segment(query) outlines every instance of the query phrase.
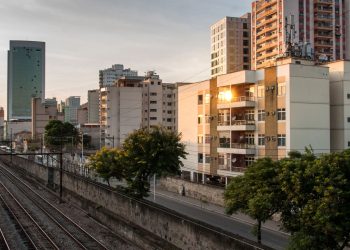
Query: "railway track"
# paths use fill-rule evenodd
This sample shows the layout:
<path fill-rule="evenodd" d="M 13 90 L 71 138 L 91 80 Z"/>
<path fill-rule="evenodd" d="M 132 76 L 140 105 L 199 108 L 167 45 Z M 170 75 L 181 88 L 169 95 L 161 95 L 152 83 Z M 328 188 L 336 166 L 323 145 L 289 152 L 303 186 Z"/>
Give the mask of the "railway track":
<path fill-rule="evenodd" d="M 42 197 L 34 190 L 20 179 L 4 167 L 0 165 L 0 174 L 5 177 L 11 182 L 39 209 L 56 225 L 67 235 L 72 242 L 72 249 L 108 249 L 90 234 L 69 218 L 65 215 L 46 199 Z M 56 249 L 51 247 L 46 249 Z"/>
<path fill-rule="evenodd" d="M 0 249 L 9 250 L 10 250 L 10 248 L 6 238 L 1 229 L 0 227 Z"/>
<path fill-rule="evenodd" d="M 22 236 L 24 243 L 29 249 L 39 249 L 37 250 L 46 249 L 59 249 L 58 247 L 50 237 L 44 231 L 30 214 L 4 185 L 0 182 L 0 201 L 1 205 L 5 208 L 10 217 L 14 219 L 16 224 L 19 226 L 19 232 Z"/>

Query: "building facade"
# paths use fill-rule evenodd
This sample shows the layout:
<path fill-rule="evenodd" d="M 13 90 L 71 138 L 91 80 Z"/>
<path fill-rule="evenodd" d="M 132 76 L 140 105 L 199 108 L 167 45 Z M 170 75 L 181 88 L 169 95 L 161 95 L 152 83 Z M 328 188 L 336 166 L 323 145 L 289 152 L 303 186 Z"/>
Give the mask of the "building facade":
<path fill-rule="evenodd" d="M 4 132 L 4 111 L 3 107 L 0 107 L 0 140 L 1 140 L 5 139 L 3 138 Z"/>
<path fill-rule="evenodd" d="M 45 42 L 23 41 L 10 41 L 10 48 L 8 52 L 8 79 L 7 88 L 8 86 L 7 99 L 7 120 L 20 119 L 31 119 L 31 99 L 34 97 L 38 97 L 45 99 Z"/>
<path fill-rule="evenodd" d="M 64 121 L 64 114 L 59 112 L 57 108 L 57 102 L 56 98 L 48 99 L 46 99 L 43 103 L 41 99 L 42 98 L 33 98 L 32 101 L 32 107 L 31 128 L 32 138 L 35 139 L 42 137 L 42 136 L 45 132 L 45 128 L 49 121 L 52 120 L 57 120 Z"/>
<path fill-rule="evenodd" d="M 211 26 L 211 76 L 214 77 L 223 74 L 233 73 L 234 72 L 244 70 L 249 70 L 251 67 L 250 54 L 251 56 L 251 14 L 248 13 L 241 17 L 226 17 L 220 20 Z"/>
<path fill-rule="evenodd" d="M 80 106 L 77 111 L 77 118 L 78 122 L 76 123 L 80 124 L 84 124 L 88 123 L 88 103 L 85 103 L 81 105 Z"/>
<path fill-rule="evenodd" d="M 100 87 L 102 87 L 111 86 L 115 84 L 116 80 L 124 76 L 138 76 L 138 72 L 130 69 L 130 68 L 125 69 L 123 64 L 115 64 L 110 68 L 109 68 L 102 70 L 99 71 L 99 83 Z"/>
<path fill-rule="evenodd" d="M 349 27 L 350 23 L 349 12 L 349 1 L 343 0 L 301 0 L 259 0 L 253 2 L 252 7 L 252 69 L 259 69 L 273 65 L 275 58 L 286 53 L 288 46 L 287 40 L 300 46 L 310 46 L 310 54 L 315 60 L 326 61 L 331 61 L 349 59 L 350 47 Z M 291 24 L 294 25 L 295 34 L 291 34 L 291 39 L 287 39 L 289 35 L 286 29 L 287 24 L 289 29 Z"/>
<path fill-rule="evenodd" d="M 70 124 L 77 125 L 78 123 L 78 110 L 80 107 L 80 96 L 71 96 L 66 99 L 64 109 L 64 117 L 65 115 L 64 121 L 67 122 L 72 123 Z"/>
<path fill-rule="evenodd" d="M 89 90 L 88 93 L 88 123 L 99 123 L 99 90 L 97 89 L 95 90 Z"/>
<path fill-rule="evenodd" d="M 179 131 L 183 135 L 182 139 L 189 154 L 184 163 L 183 171 L 191 174 L 191 179 L 205 181 L 205 177 L 210 175 L 226 177 L 241 175 L 254 160 L 267 156 L 273 159 L 279 159 L 287 156 L 290 151 L 304 151 L 305 147 L 311 146 L 316 154 L 330 152 L 331 145 L 330 138 L 330 94 L 329 89 L 330 83 L 328 67 L 317 65 L 311 61 L 284 59 L 278 61 L 276 66 L 254 71 L 242 71 L 217 77 L 206 81 L 179 87 Z M 192 110 L 187 107 L 197 107 Z"/>

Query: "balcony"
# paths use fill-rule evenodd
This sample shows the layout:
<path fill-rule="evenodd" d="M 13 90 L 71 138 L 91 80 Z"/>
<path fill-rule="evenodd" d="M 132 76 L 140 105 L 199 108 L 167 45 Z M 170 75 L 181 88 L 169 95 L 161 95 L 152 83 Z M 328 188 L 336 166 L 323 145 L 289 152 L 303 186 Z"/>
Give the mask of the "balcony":
<path fill-rule="evenodd" d="M 254 97 L 250 97 L 242 96 L 241 97 L 237 97 L 233 98 L 232 99 L 231 101 L 221 100 L 218 101 L 218 105 L 217 107 L 218 109 L 233 108 L 252 107 L 255 107 L 255 101 Z"/>
<path fill-rule="evenodd" d="M 220 143 L 218 150 L 217 148 L 218 153 L 222 153 L 225 154 L 225 153 L 229 154 L 248 155 L 254 155 L 256 151 L 256 149 L 255 145 L 250 144 L 238 143 L 222 143 L 221 145 Z"/>
<path fill-rule="evenodd" d="M 243 175 L 247 168 L 243 168 L 231 167 L 227 165 L 219 165 L 219 167 L 218 172 L 217 170 L 218 175 L 225 176 L 229 176 L 234 177 L 238 176 Z"/>
<path fill-rule="evenodd" d="M 256 128 L 254 120 L 233 120 L 231 123 L 231 125 L 229 121 L 223 121 L 222 123 L 220 120 L 217 128 L 218 131 L 255 131 Z"/>

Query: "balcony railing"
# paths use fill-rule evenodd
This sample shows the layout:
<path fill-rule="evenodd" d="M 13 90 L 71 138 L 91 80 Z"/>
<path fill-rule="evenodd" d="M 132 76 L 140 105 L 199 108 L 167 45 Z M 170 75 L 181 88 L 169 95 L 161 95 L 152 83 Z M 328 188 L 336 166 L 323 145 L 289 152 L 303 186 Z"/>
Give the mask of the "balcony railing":
<path fill-rule="evenodd" d="M 251 101 L 255 101 L 254 97 L 241 96 L 239 97 L 233 97 L 231 100 L 221 99 L 218 100 L 218 104 L 227 104 L 240 102 Z"/>
<path fill-rule="evenodd" d="M 224 148 L 241 149 L 254 149 L 257 147 L 253 144 L 239 143 L 220 143 L 220 148 Z"/>
<path fill-rule="evenodd" d="M 242 173 L 246 171 L 248 169 L 245 167 L 234 167 L 227 165 L 219 165 L 219 170 L 227 171 L 232 172 L 237 172 Z"/>
<path fill-rule="evenodd" d="M 251 125 L 255 125 L 255 120 L 233 120 L 231 123 L 228 119 L 228 121 L 220 121 L 218 122 L 218 126 L 234 126 Z"/>

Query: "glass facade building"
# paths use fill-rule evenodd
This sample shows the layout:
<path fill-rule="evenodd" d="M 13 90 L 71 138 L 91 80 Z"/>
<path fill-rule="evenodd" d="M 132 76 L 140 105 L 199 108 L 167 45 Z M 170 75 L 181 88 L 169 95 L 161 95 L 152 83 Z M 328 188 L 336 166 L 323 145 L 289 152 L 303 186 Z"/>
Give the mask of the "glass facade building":
<path fill-rule="evenodd" d="M 10 41 L 10 49 L 8 52 L 8 115 L 8 120 L 17 119 L 31 119 L 31 99 L 34 97 L 39 97 L 45 101 L 45 42 L 21 41 Z"/>

